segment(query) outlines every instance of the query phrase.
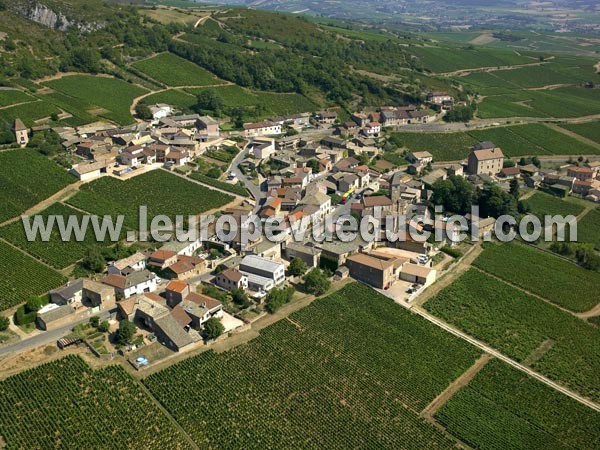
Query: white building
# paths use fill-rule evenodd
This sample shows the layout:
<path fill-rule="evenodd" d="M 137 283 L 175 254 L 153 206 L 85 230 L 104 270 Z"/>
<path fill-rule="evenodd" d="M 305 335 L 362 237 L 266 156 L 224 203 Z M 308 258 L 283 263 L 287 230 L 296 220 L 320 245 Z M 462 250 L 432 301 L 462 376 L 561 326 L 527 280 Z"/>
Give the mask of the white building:
<path fill-rule="evenodd" d="M 125 276 L 124 275 L 110 274 L 104 278 L 103 283 L 115 288 L 116 294 L 126 299 L 134 295 L 148 293 L 156 291 L 157 287 L 157 278 L 155 274 L 147 270 L 143 270 L 141 271 L 133 272 Z"/>
<path fill-rule="evenodd" d="M 140 252 L 137 252 L 132 255 L 126 258 L 116 261 L 109 263 L 108 268 L 108 274 L 125 275 L 132 272 L 139 271 L 146 269 L 146 256 Z"/>
<path fill-rule="evenodd" d="M 266 122 L 250 123 L 243 124 L 245 136 L 247 138 L 265 136 L 278 135 L 282 135 L 282 126 L 278 124 L 268 121 L 264 121 Z"/>
<path fill-rule="evenodd" d="M 157 104 L 149 108 L 153 118 L 153 120 L 159 120 L 172 115 L 173 111 L 173 109 L 170 105 L 166 104 Z"/>
<path fill-rule="evenodd" d="M 252 152 L 255 157 L 259 159 L 264 159 L 268 158 L 276 152 L 275 141 L 274 139 L 254 139 L 251 143 Z"/>
<path fill-rule="evenodd" d="M 252 289 L 252 284 L 260 284 L 269 287 L 269 289 L 262 289 L 267 290 L 278 285 L 279 285 L 285 281 L 285 268 L 283 264 L 272 260 L 253 255 L 246 255 L 243 259 L 240 265 L 239 270 L 247 276 L 249 288 Z M 264 280 L 260 280 L 258 277 L 264 278 L 273 281 L 272 286 Z"/>

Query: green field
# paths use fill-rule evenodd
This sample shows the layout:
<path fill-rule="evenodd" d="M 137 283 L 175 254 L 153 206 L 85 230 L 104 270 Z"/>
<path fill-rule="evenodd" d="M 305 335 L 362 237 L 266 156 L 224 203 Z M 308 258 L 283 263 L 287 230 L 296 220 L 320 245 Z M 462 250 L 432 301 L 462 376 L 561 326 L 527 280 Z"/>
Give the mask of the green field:
<path fill-rule="evenodd" d="M 183 110 L 188 109 L 195 105 L 197 101 L 196 97 L 178 89 L 172 89 L 170 90 L 157 93 L 144 98 L 143 102 L 148 105 L 152 105 L 160 103 L 168 104 L 179 108 Z"/>
<path fill-rule="evenodd" d="M 597 402 L 600 398 L 600 392 L 597 375 L 600 368 L 600 329 L 542 300 L 525 293 L 503 282 L 476 270 L 472 269 L 424 305 L 428 311 L 463 330 L 472 336 L 486 342 L 503 353 L 521 362 L 526 362 L 529 356 L 544 343 L 550 343 L 551 347 L 528 363 L 531 368 Z M 534 273 L 532 266 L 539 274 L 539 268 L 529 265 L 528 273 Z M 540 273 L 540 281 L 552 281 Z M 590 283 L 583 287 L 589 292 Z M 505 265 L 510 265 L 512 261 L 507 261 Z"/>
<path fill-rule="evenodd" d="M 3 169 L 0 173 L 0 223 L 17 216 L 38 203 L 54 194 L 76 180 L 67 172 L 52 161 L 36 152 L 31 150 L 19 150 L 0 152 L 0 165 Z"/>
<path fill-rule="evenodd" d="M 163 53 L 154 57 L 136 62 L 133 66 L 150 77 L 167 85 L 175 87 L 180 86 L 200 86 L 221 84 L 225 83 L 206 70 L 195 64 L 170 53 Z"/>
<path fill-rule="evenodd" d="M 17 305 L 22 302 L 26 301 L 30 296 L 35 296 L 43 294 L 57 287 L 66 282 L 66 278 L 57 272 L 45 266 L 0 240 L 0 273 L 3 275 L 0 278 L 0 310 L 5 310 Z"/>
<path fill-rule="evenodd" d="M 110 244 L 110 239 L 106 236 L 106 242 L 97 242 L 91 228 L 91 224 L 84 241 L 79 242 L 73 238 L 63 242 L 57 224 L 53 226 L 49 242 L 43 242 L 40 236 L 33 242 L 28 241 L 21 220 L 0 228 L 0 236 L 28 253 L 58 269 L 63 269 L 84 258 L 89 250 L 93 248 L 100 250 Z M 44 218 L 46 224 L 49 215 L 63 216 L 66 223 L 71 215 L 77 218 L 78 223 L 81 223 L 82 213 L 57 202 L 38 214 Z"/>
<path fill-rule="evenodd" d="M 455 444 L 432 425 L 418 418 L 418 413 L 453 380 L 476 360 L 478 351 L 407 311 L 365 286 L 355 283 L 293 314 L 290 321 L 282 320 L 261 331 L 261 335 L 247 344 L 224 353 L 205 352 L 150 376 L 143 382 L 202 448 L 453 448 Z"/>
<path fill-rule="evenodd" d="M 257 120 L 274 116 L 288 114 L 306 112 L 311 112 L 319 108 L 312 101 L 302 95 L 294 93 L 278 93 L 251 91 L 238 86 L 222 86 L 224 87 L 211 88 L 221 100 L 225 108 L 246 108 L 246 113 L 249 118 Z M 198 95 L 203 89 L 187 89 L 186 91 L 194 95 Z"/>
<path fill-rule="evenodd" d="M 600 414 L 565 396 L 509 366 L 497 360 L 490 360 L 480 373 L 448 401 L 434 417 L 450 432 L 472 447 L 484 450 L 520 449 L 524 450 L 571 449 L 575 448 L 586 449 L 596 448 L 600 439 Z"/>
<path fill-rule="evenodd" d="M 13 89 L 0 89 L 0 107 L 3 107 L 20 103 L 29 102 L 36 100 L 33 97 L 22 91 L 17 90 Z"/>
<path fill-rule="evenodd" d="M 97 117 L 111 120 L 123 125 L 133 123 L 134 121 L 129 111 L 133 99 L 145 93 L 145 89 L 118 79 L 86 75 L 73 75 L 50 81 L 43 84 L 62 94 L 61 100 L 68 104 L 75 111 L 83 111 L 91 115 L 90 111 L 99 110 L 94 113 Z"/>
<path fill-rule="evenodd" d="M 546 252 L 540 251 L 533 247 L 514 242 L 509 244 L 491 245 L 474 262 L 475 266 L 493 275 L 501 278 L 561 306 L 576 312 L 583 312 L 591 309 L 600 303 L 600 291 L 590 290 L 589 287 L 600 283 L 600 273 L 593 271 L 586 270 L 575 264 Z"/>
<path fill-rule="evenodd" d="M 485 119 L 494 118 L 527 117 L 556 118 L 572 118 L 600 114 L 600 89 L 586 89 L 579 87 L 562 87 L 553 90 L 521 91 L 486 97 L 478 106 L 478 116 Z"/>
<path fill-rule="evenodd" d="M 35 126 L 37 121 L 44 119 L 49 119 L 53 113 L 60 114 L 61 112 L 59 108 L 52 104 L 44 101 L 36 101 L 15 106 L 14 106 L 0 110 L 0 114 L 2 119 L 12 124 L 16 118 L 20 118 L 26 126 L 30 127 Z"/>
<path fill-rule="evenodd" d="M 234 194 L 245 197 L 249 197 L 248 191 L 242 186 L 232 184 L 220 181 L 210 177 L 201 174 L 196 172 L 192 172 L 189 176 L 190 178 L 203 183 Z"/>
<path fill-rule="evenodd" d="M 508 50 L 492 50 L 481 48 L 466 49 L 460 48 L 426 47 L 422 47 L 410 46 L 408 51 L 418 57 L 420 63 L 426 69 L 436 73 L 443 73 L 466 69 L 471 69 L 485 67 L 493 67 L 518 64 L 525 64 L 535 62 L 534 59 L 518 55 L 516 52 Z"/>
<path fill-rule="evenodd" d="M 394 140 L 401 143 L 412 151 L 428 151 L 433 154 L 436 161 L 454 161 L 466 158 L 470 152 L 470 147 L 479 142 L 490 141 L 499 146 L 507 157 L 515 157 L 527 155 L 542 155 L 549 154 L 572 155 L 595 154 L 600 153 L 598 149 L 552 129 L 543 124 L 526 124 L 475 130 L 464 132 L 440 133 L 414 133 L 406 132 L 394 133 Z"/>
<path fill-rule="evenodd" d="M 572 124 L 561 124 L 560 126 L 565 129 L 571 131 L 580 135 L 595 142 L 600 143 L 600 121 L 591 122 Z"/>
<path fill-rule="evenodd" d="M 212 209 L 220 207 L 232 201 L 233 197 L 204 187 L 162 170 L 156 170 L 125 181 L 106 177 L 83 185 L 79 193 L 69 200 L 68 203 L 85 211 L 102 216 L 107 215 L 114 217 L 121 214 L 125 216 L 124 223 L 127 228 L 137 230 L 139 222 L 139 206 L 147 206 L 149 220 L 158 215 L 166 215 L 173 218 L 177 215 L 197 215 Z"/>
<path fill-rule="evenodd" d="M 594 244 L 597 249 L 600 249 L 600 209 L 594 209 L 587 214 L 578 221 L 578 242 Z"/>
<path fill-rule="evenodd" d="M 62 448 L 100 448 L 107 449 L 140 448 L 161 450 L 191 448 L 185 439 L 156 404 L 146 394 L 139 384 L 118 365 L 95 371 L 76 355 L 67 357 L 18 374 L 0 382 L 0 426 L 2 437 L 7 449 Z"/>
<path fill-rule="evenodd" d="M 537 191 L 530 197 L 524 201 L 530 209 L 530 213 L 541 219 L 547 215 L 555 216 L 556 215 L 560 215 L 564 216 L 571 215 L 577 216 L 584 211 L 584 207 L 569 200 L 562 199 L 552 195 L 539 191 Z"/>

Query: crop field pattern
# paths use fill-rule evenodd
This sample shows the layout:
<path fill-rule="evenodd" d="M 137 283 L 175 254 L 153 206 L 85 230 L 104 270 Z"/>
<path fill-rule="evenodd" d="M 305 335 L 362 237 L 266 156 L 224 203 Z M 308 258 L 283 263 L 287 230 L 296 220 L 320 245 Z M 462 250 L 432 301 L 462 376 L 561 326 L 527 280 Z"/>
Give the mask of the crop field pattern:
<path fill-rule="evenodd" d="M 595 122 L 590 122 L 574 124 L 560 124 L 561 127 L 593 141 L 600 143 L 600 121 L 593 121 Z"/>
<path fill-rule="evenodd" d="M 530 209 L 530 213 L 542 220 L 547 215 L 559 215 L 566 216 L 570 215 L 577 216 L 584 211 L 584 207 L 567 200 L 539 191 L 537 191 L 530 197 L 524 201 Z"/>
<path fill-rule="evenodd" d="M 90 449 L 97 448 L 109 449 L 138 448 L 162 450 L 167 449 L 185 449 L 190 447 L 179 432 L 132 378 L 120 366 L 113 366 L 97 371 L 92 370 L 83 360 L 75 356 L 68 356 L 55 362 L 48 363 L 0 381 L 0 430 L 7 449 L 84 448 Z"/>
<path fill-rule="evenodd" d="M 476 350 L 400 307 L 364 285 L 354 283 L 298 312 L 262 331 L 260 336 L 247 344 L 225 353 L 206 352 L 148 377 L 144 382 L 151 391 L 202 448 L 453 448 L 455 444 L 437 429 L 418 417 L 418 413 L 452 381 L 474 362 L 478 355 Z"/>
<path fill-rule="evenodd" d="M 567 449 L 595 449 L 600 445 L 600 414 L 559 393 L 498 360 L 492 360 L 464 387 L 443 406 L 434 417 L 440 423 L 450 432 L 474 448 L 494 450 L 519 449 L 526 450 Z"/>
<path fill-rule="evenodd" d="M 149 219 L 157 215 L 166 215 L 173 218 L 177 215 L 197 215 L 212 209 L 226 205 L 232 201 L 233 197 L 207 188 L 162 170 L 156 170 L 125 181 L 105 177 L 87 184 L 83 185 L 79 193 L 68 201 L 70 205 L 99 216 L 109 215 L 115 217 L 120 214 L 125 215 L 124 226 L 133 230 L 138 230 L 139 206 L 147 206 Z"/>
<path fill-rule="evenodd" d="M 3 107 L 20 103 L 35 101 L 35 99 L 29 95 L 24 92 L 18 90 L 10 89 L 0 89 L 0 107 Z"/>
<path fill-rule="evenodd" d="M 517 243 L 493 245 L 486 249 L 474 262 L 475 266 L 493 275 L 503 279 L 565 308 L 578 312 L 588 311 L 600 303 L 600 291 L 588 288 L 600 282 L 600 273 L 584 269 L 575 264 L 546 252 L 541 251 L 536 248 Z"/>
<path fill-rule="evenodd" d="M 4 227 L 0 228 L 0 236 L 28 253 L 58 269 L 63 269 L 76 262 L 84 258 L 88 251 L 93 248 L 97 248 L 99 250 L 109 244 L 107 234 L 107 244 L 101 242 L 97 242 L 93 233 L 86 233 L 84 242 L 79 242 L 72 238 L 67 241 L 62 241 L 57 225 L 53 227 L 49 242 L 43 242 L 39 236 L 35 241 L 28 241 L 22 221 L 20 220 Z M 77 217 L 80 222 L 84 214 L 68 206 L 56 203 L 38 214 L 47 221 L 49 215 L 62 216 L 66 222 L 71 216 Z"/>
<path fill-rule="evenodd" d="M 544 301 L 519 290 L 484 273 L 472 269 L 424 305 L 428 311 L 469 334 L 488 343 L 508 356 L 522 362 L 544 343 L 549 340 L 553 341 L 550 349 L 530 364 L 531 368 L 597 402 L 600 398 L 600 386 L 597 378 L 600 368 L 600 329 Z M 547 276 L 538 273 L 540 280 L 547 280 Z M 591 284 L 582 286 L 588 290 Z"/>
<path fill-rule="evenodd" d="M 3 169 L 0 173 L 0 223 L 19 215 L 43 200 L 54 194 L 76 180 L 75 178 L 52 161 L 36 152 L 31 150 L 14 150 L 0 153 L 0 165 Z"/>
<path fill-rule="evenodd" d="M 165 53 L 134 63 L 134 67 L 156 80 L 173 87 L 182 86 L 198 86 L 223 84 L 224 82 L 206 70 L 195 64 L 170 53 Z"/>
<path fill-rule="evenodd" d="M 123 125 L 133 123 L 134 120 L 129 111 L 133 99 L 147 92 L 144 88 L 113 78 L 84 75 L 73 75 L 50 81 L 43 84 L 63 95 L 58 97 L 76 116 L 78 111 L 83 115 L 95 109 L 107 110 L 98 115 Z"/>
<path fill-rule="evenodd" d="M 591 243 L 595 245 L 596 249 L 600 249 L 600 209 L 594 209 L 584 216 L 578 223 L 578 242 Z"/>
<path fill-rule="evenodd" d="M 57 287 L 66 282 L 66 278 L 57 272 L 47 267 L 16 249 L 5 243 L 0 240 L 0 311 L 8 309 L 25 301 L 31 296 L 37 296 Z"/>

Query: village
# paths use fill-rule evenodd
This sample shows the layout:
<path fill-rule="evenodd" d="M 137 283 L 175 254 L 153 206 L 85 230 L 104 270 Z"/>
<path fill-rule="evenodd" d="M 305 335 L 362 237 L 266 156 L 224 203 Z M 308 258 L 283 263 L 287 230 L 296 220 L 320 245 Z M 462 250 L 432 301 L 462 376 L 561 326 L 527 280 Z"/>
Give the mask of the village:
<path fill-rule="evenodd" d="M 294 114 L 256 123 L 245 123 L 242 132 L 221 132 L 219 122 L 208 116 L 178 115 L 170 105 L 160 104 L 150 107 L 154 119 L 121 128 L 99 123 L 77 128 L 60 127 L 54 130 L 63 140 L 62 146 L 77 159 L 69 171 L 83 183 L 105 176 L 127 179 L 152 170 L 176 171 L 194 164 L 199 156 L 227 148 L 232 157 L 228 166 L 206 187 L 226 192 L 228 186 L 247 189 L 251 197 L 236 196 L 236 203 L 218 213 L 229 216 L 243 229 L 254 214 L 263 222 L 277 217 L 281 222 L 277 243 L 260 236 L 243 243 L 239 233 L 227 241 L 219 239 L 213 227 L 206 241 L 172 242 L 138 251 L 123 259 L 110 262 L 103 273 L 94 278 L 79 278 L 49 293 L 50 303 L 38 310 L 36 323 L 39 330 L 77 329 L 58 341 L 61 348 L 81 342 L 83 337 L 98 337 L 98 325 L 119 335 L 125 322 L 137 325 L 128 333 L 137 337 L 111 346 L 102 335 L 98 345 L 87 345 L 98 357 L 113 358 L 119 348 L 129 354 L 128 360 L 138 369 L 150 363 L 145 344 L 163 347 L 174 353 L 189 351 L 248 328 L 252 322 L 275 310 L 270 297 L 285 297 L 284 303 L 306 291 L 302 284 L 303 275 L 312 272 L 336 284 L 350 277 L 364 283 L 401 303 L 411 303 L 444 272 L 452 269 L 451 256 L 469 251 L 459 240 L 459 227 L 435 230 L 431 205 L 434 184 L 450 177 L 462 177 L 475 187 L 493 183 L 508 193 L 514 183 L 534 189 L 542 187 L 558 196 L 574 194 L 596 202 L 600 201 L 599 161 L 565 167 L 560 170 L 543 170 L 531 161 L 513 164 L 492 141 L 474 145 L 466 162 L 437 163 L 429 151 L 407 152 L 405 166 L 382 170 L 372 163 L 381 152 L 386 132 L 408 125 L 435 122 L 454 106 L 454 99 L 443 91 L 429 94 L 429 110 L 412 107 L 386 107 L 374 112 L 355 112 L 351 121 L 340 123 L 336 110 Z M 389 243 L 383 230 L 375 240 L 346 242 L 316 239 L 309 231 L 303 241 L 294 240 L 293 223 L 305 221 L 313 226 L 345 216 L 373 219 L 381 225 L 390 217 L 404 217 L 406 222 L 394 226 L 407 229 L 409 220 L 417 215 L 424 218 L 423 230 L 438 232 L 436 241 L 417 241 L 410 237 Z M 497 221 L 492 217 L 473 217 L 467 213 L 465 220 L 476 227 L 476 240 L 490 235 Z M 17 119 L 14 129 L 18 143 L 25 147 L 29 138 L 27 128 Z M 97 327 L 85 325 L 90 319 Z"/>

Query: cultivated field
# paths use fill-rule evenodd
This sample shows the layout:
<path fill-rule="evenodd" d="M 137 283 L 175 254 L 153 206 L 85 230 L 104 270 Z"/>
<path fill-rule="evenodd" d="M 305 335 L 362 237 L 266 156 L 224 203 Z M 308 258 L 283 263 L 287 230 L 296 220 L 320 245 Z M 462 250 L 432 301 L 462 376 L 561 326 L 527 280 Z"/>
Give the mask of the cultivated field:
<path fill-rule="evenodd" d="M 0 229 L 0 236 L 32 255 L 52 266 L 58 269 L 63 269 L 84 258 L 89 250 L 93 248 L 101 249 L 111 244 L 107 235 L 106 244 L 102 242 L 97 242 L 92 232 L 91 225 L 84 241 L 79 242 L 73 237 L 67 241 L 62 240 L 56 224 L 54 225 L 49 241 L 44 243 L 39 236 L 34 242 L 28 241 L 24 230 L 23 224 L 20 220 Z M 64 217 L 65 223 L 71 215 L 77 218 L 80 224 L 83 213 L 59 203 L 55 203 L 39 214 L 44 217 L 44 222 L 47 224 L 48 216 L 53 215 Z"/>
<path fill-rule="evenodd" d="M 491 360 L 479 374 L 449 400 L 435 416 L 436 420 L 446 427 L 448 431 L 457 436 L 473 448 L 503 450 L 508 448 L 528 450 L 565 449 L 595 449 L 600 441 L 600 414 L 559 393 L 539 382 L 497 360 Z"/>
<path fill-rule="evenodd" d="M 508 281 L 563 307 L 578 312 L 590 310 L 600 302 L 600 291 L 589 289 L 589 286 L 593 286 L 600 282 L 600 273 L 584 269 L 575 264 L 546 252 L 516 242 L 489 246 L 474 262 L 475 266 L 493 275 Z"/>
<path fill-rule="evenodd" d="M 471 147 L 478 142 L 491 141 L 502 149 L 505 156 L 514 157 L 529 155 L 541 155 L 550 154 L 571 155 L 594 154 L 600 153 L 598 149 L 552 129 L 542 124 L 524 124 L 463 132 L 441 133 L 420 133 L 400 132 L 393 135 L 411 151 L 429 151 L 437 161 L 451 161 L 464 159 L 469 155 Z"/>
<path fill-rule="evenodd" d="M 36 152 L 31 150 L 20 150 L 0 152 L 0 167 L 4 168 L 0 172 L 0 222 L 17 216 L 38 203 L 54 194 L 76 180 L 75 178 L 52 161 Z"/>
<path fill-rule="evenodd" d="M 600 144 L 600 122 L 594 121 L 595 122 L 590 122 L 574 124 L 561 124 L 560 126 L 563 128 L 576 133 L 580 135 L 596 142 Z"/>
<path fill-rule="evenodd" d="M 600 329 L 544 301 L 523 292 L 503 282 L 476 270 L 472 269 L 424 305 L 427 310 L 471 335 L 488 343 L 505 354 L 529 365 L 535 370 L 597 402 L 600 398 L 600 392 L 597 375 L 600 368 Z M 530 264 L 528 272 L 539 274 L 540 280 L 549 281 L 548 277 L 541 274 L 536 266 Z M 594 284 L 586 284 L 587 291 Z M 506 261 L 507 267 L 513 263 Z"/>
<path fill-rule="evenodd" d="M 584 207 L 567 199 L 562 199 L 557 197 L 537 190 L 533 195 L 524 201 L 530 209 L 530 213 L 541 219 L 542 219 L 547 215 L 560 215 L 565 216 L 570 215 L 577 216 L 584 211 Z"/>
<path fill-rule="evenodd" d="M 61 112 L 59 108 L 52 104 L 44 101 L 35 101 L 33 102 L 10 107 L 0 110 L 0 114 L 2 119 L 12 124 L 16 118 L 20 118 L 27 127 L 35 126 L 37 121 L 49 118 L 53 113 L 60 114 Z"/>
<path fill-rule="evenodd" d="M 179 89 L 173 89 L 156 93 L 143 99 L 144 104 L 153 105 L 159 103 L 165 103 L 179 108 L 184 110 L 193 107 L 197 102 L 196 97 L 185 92 Z"/>
<path fill-rule="evenodd" d="M 596 209 L 591 211 L 578 222 L 578 242 L 593 243 L 597 249 L 600 249 L 600 209 Z"/>
<path fill-rule="evenodd" d="M 150 77 L 169 86 L 198 86 L 222 84 L 224 81 L 220 80 L 208 71 L 193 63 L 170 53 L 164 53 L 154 57 L 136 62 L 133 66 Z"/>
<path fill-rule="evenodd" d="M 138 229 L 138 221 L 139 206 L 147 206 L 149 220 L 156 215 L 163 214 L 173 218 L 177 215 L 196 215 L 232 202 L 233 197 L 204 187 L 162 170 L 156 170 L 125 181 L 106 177 L 84 185 L 78 194 L 69 200 L 69 204 L 88 212 L 102 216 L 107 215 L 114 217 L 121 214 L 125 215 L 124 225 L 131 229 Z"/>
<path fill-rule="evenodd" d="M 66 282 L 66 278 L 5 243 L 0 240 L 0 272 L 2 275 L 0 278 L 0 310 L 5 310 L 25 301 L 31 296 L 37 296 L 57 287 Z"/>
<path fill-rule="evenodd" d="M 222 190 L 224 190 L 240 196 L 247 197 L 249 192 L 244 187 L 223 182 L 196 172 L 194 172 L 188 176 L 193 179 Z"/>
<path fill-rule="evenodd" d="M 130 114 L 129 109 L 134 98 L 144 94 L 145 89 L 118 79 L 85 75 L 73 75 L 50 81 L 43 84 L 64 95 L 60 98 L 76 111 L 83 111 L 88 112 L 100 109 L 104 111 L 96 115 L 116 122 L 123 125 L 132 123 L 134 121 Z"/>
<path fill-rule="evenodd" d="M 94 372 L 80 357 L 68 356 L 57 361 L 43 365 L 11 377 L 0 382 L 0 426 L 2 437 L 7 449 L 62 448 L 102 448 L 107 449 L 140 448 L 163 450 L 191 448 L 176 428 L 142 389 L 121 367 L 114 366 Z"/>
<path fill-rule="evenodd" d="M 144 383 L 202 448 L 429 448 L 454 448 L 454 443 L 436 428 L 419 418 L 418 413 L 453 380 L 475 361 L 478 355 L 476 350 L 400 307 L 363 285 L 355 283 L 271 326 L 249 343 L 222 354 L 207 352 L 177 364 L 147 378 Z"/>
<path fill-rule="evenodd" d="M 20 103 L 34 101 L 35 99 L 31 96 L 24 92 L 18 90 L 8 89 L 0 89 L 0 107 L 3 107 Z"/>

